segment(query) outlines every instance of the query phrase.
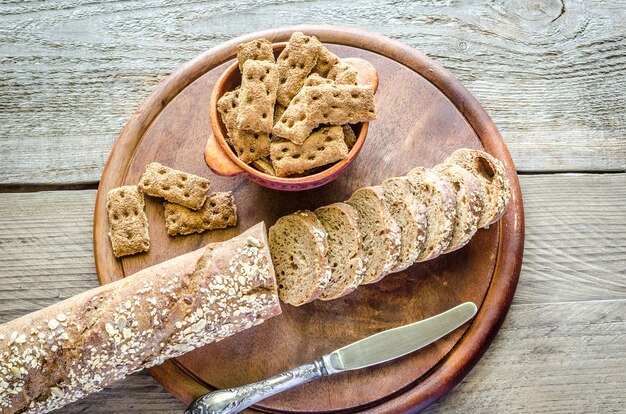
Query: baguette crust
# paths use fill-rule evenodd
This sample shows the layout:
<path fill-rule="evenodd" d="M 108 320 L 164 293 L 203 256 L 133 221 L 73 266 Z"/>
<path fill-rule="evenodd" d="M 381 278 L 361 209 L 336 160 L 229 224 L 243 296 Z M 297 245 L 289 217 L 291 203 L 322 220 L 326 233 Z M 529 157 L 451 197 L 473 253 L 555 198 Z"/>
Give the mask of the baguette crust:
<path fill-rule="evenodd" d="M 241 235 L 226 242 L 213 244 L 146 269 L 116 282 L 91 290 L 39 311 L 0 325 L 0 411 L 4 414 L 23 413 L 44 413 L 63 406 L 103 387 L 133 372 L 162 363 L 165 359 L 179 356 L 198 347 L 221 339 L 260 323 L 280 312 L 273 269 L 269 256 L 264 225 L 260 223 Z"/>
<path fill-rule="evenodd" d="M 509 179 L 503 164 L 498 160 L 486 152 L 478 150 L 464 148 L 455 151 L 444 163 L 450 163 L 457 164 L 471 173 L 478 178 L 482 186 L 484 197 L 482 204 L 481 217 L 477 227 L 486 227 L 496 222 L 504 213 L 508 204 L 511 195 Z"/>

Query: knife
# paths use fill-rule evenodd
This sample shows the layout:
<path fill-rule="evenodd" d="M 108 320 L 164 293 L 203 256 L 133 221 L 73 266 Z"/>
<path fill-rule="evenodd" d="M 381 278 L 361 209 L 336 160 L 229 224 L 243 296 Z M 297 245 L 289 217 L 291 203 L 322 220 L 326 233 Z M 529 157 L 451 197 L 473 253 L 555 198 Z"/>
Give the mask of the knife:
<path fill-rule="evenodd" d="M 210 392 L 196 399 L 186 410 L 184 414 L 226 414 L 237 413 L 254 404 L 270 396 L 322 377 L 342 372 L 365 368 L 395 359 L 413 352 L 441 338 L 473 318 L 477 311 L 476 305 L 471 302 L 466 302 L 445 312 L 427 319 L 399 327 L 383 331 L 348 345 L 323 356 L 312 363 L 303 365 L 266 379 L 243 386 Z"/>

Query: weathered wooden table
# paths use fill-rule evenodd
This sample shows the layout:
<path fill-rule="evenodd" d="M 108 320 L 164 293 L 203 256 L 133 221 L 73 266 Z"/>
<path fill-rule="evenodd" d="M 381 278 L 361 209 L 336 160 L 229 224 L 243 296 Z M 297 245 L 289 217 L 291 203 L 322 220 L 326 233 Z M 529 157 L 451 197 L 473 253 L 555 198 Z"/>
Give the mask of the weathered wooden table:
<path fill-rule="evenodd" d="M 174 4 L 160 0 L 103 2 L 41 1 L 0 3 L 0 322 L 25 314 L 97 285 L 92 248 L 92 224 L 95 190 L 104 164 L 114 140 L 133 110 L 164 77 L 196 54 L 243 33 L 284 25 L 311 23 L 351 25 L 378 32 L 420 49 L 447 67 L 478 97 L 501 130 L 519 170 L 525 205 L 527 239 L 521 278 L 512 308 L 492 347 L 461 385 L 429 410 L 435 412 L 619 412 L 626 408 L 626 136 L 626 4 L 619 0 L 599 1 L 539 0 L 534 1 L 456 2 L 434 5 L 429 1 L 290 1 L 220 0 Z M 63 413 L 181 412 L 183 406 L 142 372 L 59 412 Z"/>

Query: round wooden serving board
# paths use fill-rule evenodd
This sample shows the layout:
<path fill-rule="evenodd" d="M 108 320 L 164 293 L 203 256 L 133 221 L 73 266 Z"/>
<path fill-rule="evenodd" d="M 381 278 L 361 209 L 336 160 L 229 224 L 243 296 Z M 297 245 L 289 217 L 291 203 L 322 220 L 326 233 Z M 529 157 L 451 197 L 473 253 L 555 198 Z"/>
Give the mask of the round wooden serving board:
<path fill-rule="evenodd" d="M 356 188 L 380 183 L 386 178 L 403 174 L 415 166 L 434 166 L 459 147 L 483 148 L 504 162 L 511 179 L 512 197 L 507 212 L 499 223 L 478 232 L 469 245 L 458 251 L 389 276 L 379 283 L 361 287 L 346 297 L 327 302 L 319 301 L 297 308 L 284 304 L 282 314 L 259 326 L 151 369 L 152 376 L 184 403 L 212 389 L 246 384 L 313 360 L 330 351 L 374 333 L 429 317 L 468 300 L 480 306 L 476 319 L 428 347 L 400 359 L 371 368 L 319 380 L 261 402 L 255 409 L 273 412 L 313 412 L 346 411 L 406 412 L 424 408 L 455 386 L 477 362 L 491 342 L 507 312 L 517 284 L 523 251 L 524 227 L 521 195 L 515 168 L 499 132 L 483 108 L 459 81 L 435 62 L 411 48 L 381 36 L 349 28 L 322 26 L 300 26 L 255 33 L 230 41 L 190 61 L 161 84 L 137 110 L 119 136 L 103 172 L 96 203 L 94 225 L 94 250 L 100 283 L 108 283 L 211 242 L 227 239 L 263 220 L 269 227 L 282 215 L 347 199 Z M 339 57 L 360 57 L 374 64 L 381 78 L 376 96 L 378 119 L 372 122 L 363 149 L 354 163 L 335 181 L 318 189 L 294 193 L 280 192 L 260 187 L 242 176 L 227 178 L 212 174 L 203 159 L 206 140 L 211 133 L 208 111 L 209 98 L 216 78 L 235 56 L 237 43 L 262 37 L 285 42 L 296 29 L 317 37 Z M 146 197 L 146 211 L 150 225 L 151 251 L 120 260 L 114 259 L 107 234 L 106 193 L 113 187 L 136 184 L 147 164 L 153 161 L 210 178 L 215 191 L 233 190 L 239 211 L 238 227 L 171 239 L 165 232 L 161 200 Z"/>

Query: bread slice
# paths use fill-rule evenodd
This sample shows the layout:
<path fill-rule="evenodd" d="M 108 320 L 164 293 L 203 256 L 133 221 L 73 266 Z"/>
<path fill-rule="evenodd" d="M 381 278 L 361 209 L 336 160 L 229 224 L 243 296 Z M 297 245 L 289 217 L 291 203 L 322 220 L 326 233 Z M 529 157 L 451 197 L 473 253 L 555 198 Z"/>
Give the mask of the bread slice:
<path fill-rule="evenodd" d="M 358 227 L 358 212 L 348 204 L 339 202 L 316 209 L 315 214 L 326 230 L 328 247 L 326 258 L 331 268 L 331 275 L 329 284 L 318 299 L 329 300 L 338 298 L 351 292 L 359 286 L 365 274 L 365 255 L 362 249 L 362 237 Z"/>
<path fill-rule="evenodd" d="M 434 258 L 441 254 L 450 244 L 455 223 L 456 206 L 455 195 L 453 187 L 445 176 L 432 170 L 426 169 L 422 167 L 417 167 L 410 171 L 407 176 L 412 187 L 414 197 L 421 203 L 427 207 L 428 221 L 425 244 L 424 248 L 416 260 L 419 262 Z"/>
<path fill-rule="evenodd" d="M 269 244 L 278 282 L 280 299 L 284 302 L 296 306 L 300 306 L 318 298 L 328 285 L 331 275 L 331 270 L 326 258 L 327 250 L 326 231 L 313 212 L 304 210 L 280 218 L 269 230 Z"/>
<path fill-rule="evenodd" d="M 482 189 L 479 181 L 475 176 L 456 164 L 439 164 L 432 169 L 446 176 L 454 188 L 456 204 L 456 220 L 455 225 L 450 243 L 443 253 L 447 253 L 458 249 L 466 245 L 477 230 L 481 211 Z"/>
<path fill-rule="evenodd" d="M 346 202 L 357 210 L 359 217 L 359 229 L 363 237 L 363 248 L 367 259 L 365 276 L 362 284 L 367 284 L 377 282 L 394 269 L 400 252 L 401 240 L 401 229 L 392 217 L 385 204 L 383 188 L 377 186 L 362 188 L 354 192 Z"/>
<path fill-rule="evenodd" d="M 482 204 L 482 209 L 478 227 L 484 227 L 494 223 L 503 215 L 511 195 L 509 181 L 503 164 L 497 159 L 483 151 L 464 148 L 455 151 L 445 162 L 459 165 L 476 176 L 480 181 L 484 194 L 484 198 Z"/>
<path fill-rule="evenodd" d="M 408 178 L 404 177 L 396 177 L 385 180 L 381 186 L 384 191 L 385 204 L 390 213 L 401 229 L 401 247 L 399 257 L 394 271 L 398 271 L 403 270 L 412 265 L 420 254 L 424 245 L 426 231 L 427 219 L 426 215 L 427 211 L 425 206 L 417 201 L 413 196 Z"/>

